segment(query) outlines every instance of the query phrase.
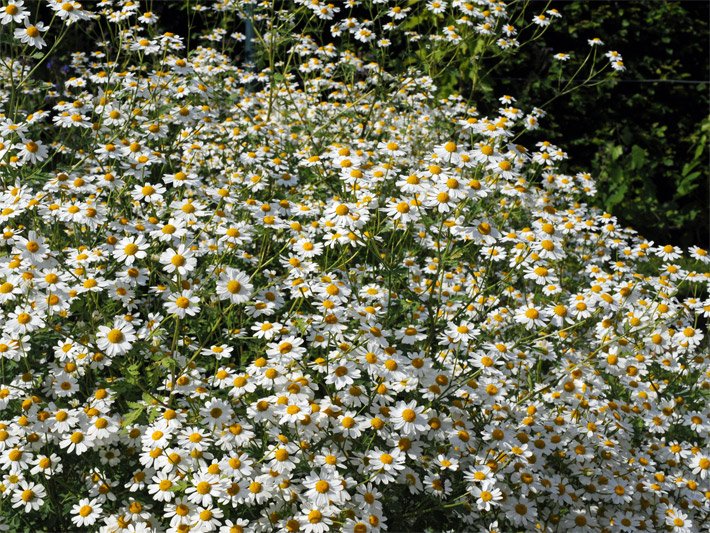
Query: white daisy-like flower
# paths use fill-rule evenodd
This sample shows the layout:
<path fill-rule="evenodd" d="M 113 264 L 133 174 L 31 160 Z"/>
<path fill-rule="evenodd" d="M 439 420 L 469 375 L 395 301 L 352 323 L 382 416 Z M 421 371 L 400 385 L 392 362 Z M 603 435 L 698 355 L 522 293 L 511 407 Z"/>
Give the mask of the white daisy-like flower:
<path fill-rule="evenodd" d="M 192 250 L 181 243 L 177 249 L 170 248 L 162 253 L 160 257 L 160 262 L 167 273 L 172 273 L 177 272 L 180 276 L 185 276 L 195 268 L 197 261 Z"/>
<path fill-rule="evenodd" d="M 470 491 L 476 500 L 476 504 L 479 510 L 488 511 L 494 506 L 498 505 L 498 502 L 502 500 L 503 496 L 501 490 L 494 487 L 492 483 L 487 482 L 479 486 L 472 486 Z"/>
<path fill-rule="evenodd" d="M 13 508 L 21 508 L 26 513 L 37 510 L 43 505 L 46 492 L 44 486 L 32 482 L 22 481 L 13 493 L 12 498 Z"/>
<path fill-rule="evenodd" d="M 24 0 L 15 0 L 11 1 L 0 10 L 0 24 L 5 25 L 12 23 L 20 24 L 24 22 L 28 15 L 28 11 L 24 9 Z"/>
<path fill-rule="evenodd" d="M 113 327 L 103 326 L 99 326 L 96 343 L 98 347 L 110 357 L 124 354 L 130 350 L 134 341 L 136 340 L 135 330 L 133 325 L 118 317 L 114 322 Z"/>
<path fill-rule="evenodd" d="M 169 314 L 177 315 L 180 319 L 186 316 L 195 316 L 200 310 L 200 298 L 192 294 L 192 290 L 185 290 L 178 293 L 174 293 L 170 295 L 164 305 Z"/>
<path fill-rule="evenodd" d="M 140 235 L 136 238 L 128 237 L 121 240 L 116 246 L 113 252 L 113 257 L 120 262 L 124 262 L 128 265 L 132 265 L 137 259 L 142 259 L 146 257 L 148 246 L 143 235 Z"/>
<path fill-rule="evenodd" d="M 537 308 L 533 304 L 529 304 L 518 311 L 515 316 L 516 321 L 524 325 L 526 329 L 532 329 L 536 327 L 541 327 L 545 325 L 545 311 Z"/>
<path fill-rule="evenodd" d="M 234 268 L 228 267 L 220 275 L 216 288 L 218 297 L 223 300 L 228 300 L 232 303 L 239 304 L 247 302 L 251 296 L 253 287 L 249 280 L 249 277 L 243 272 Z"/>
<path fill-rule="evenodd" d="M 198 505 L 207 506 L 212 504 L 213 499 L 217 499 L 223 495 L 225 489 L 224 484 L 217 475 L 205 473 L 201 473 L 193 476 L 191 486 L 186 489 L 186 494 L 189 501 Z"/>
<path fill-rule="evenodd" d="M 78 527 L 91 526 L 101 517 L 103 510 L 101 503 L 96 499 L 83 498 L 71 508 L 72 522 Z"/>
<path fill-rule="evenodd" d="M 24 22 L 25 27 L 16 29 L 14 31 L 15 38 L 19 39 L 21 43 L 30 45 L 40 50 L 46 46 L 46 43 L 42 37 L 42 33 L 47 31 L 49 29 L 42 22 L 38 22 L 32 25 L 26 18 Z"/>
<path fill-rule="evenodd" d="M 401 402 L 395 406 L 391 413 L 391 418 L 394 428 L 399 431 L 404 435 L 413 435 L 427 430 L 428 426 L 426 417 L 423 416 L 424 408 L 417 405 L 416 401 L 412 401 L 407 403 Z"/>

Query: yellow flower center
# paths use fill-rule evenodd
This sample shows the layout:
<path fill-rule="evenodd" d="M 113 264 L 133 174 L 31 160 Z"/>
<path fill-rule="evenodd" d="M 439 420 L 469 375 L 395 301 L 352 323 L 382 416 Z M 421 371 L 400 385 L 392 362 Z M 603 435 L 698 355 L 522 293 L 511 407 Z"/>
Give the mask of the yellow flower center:
<path fill-rule="evenodd" d="M 326 493 L 330 489 L 330 485 L 327 481 L 323 480 L 318 480 L 320 481 L 316 482 L 315 487 L 314 487 L 317 492 L 322 494 Z"/>
<path fill-rule="evenodd" d="M 133 243 L 130 243 L 125 246 L 123 250 L 125 255 L 128 256 L 132 256 L 136 254 L 139 250 L 139 246 Z"/>
<path fill-rule="evenodd" d="M 537 319 L 539 316 L 539 311 L 533 308 L 525 310 L 525 316 L 530 319 Z"/>
<path fill-rule="evenodd" d="M 202 495 L 205 495 L 210 493 L 212 487 L 210 483 L 205 481 L 201 481 L 203 482 L 199 482 L 196 486 L 196 492 Z"/>
<path fill-rule="evenodd" d="M 416 412 L 412 409 L 407 408 L 402 411 L 402 419 L 407 422 L 411 423 L 412 422 L 416 419 Z"/>
<path fill-rule="evenodd" d="M 121 343 L 124 339 L 125 337 L 122 331 L 118 329 L 113 329 L 108 332 L 107 336 L 107 340 L 112 343 L 116 344 L 117 343 Z"/>

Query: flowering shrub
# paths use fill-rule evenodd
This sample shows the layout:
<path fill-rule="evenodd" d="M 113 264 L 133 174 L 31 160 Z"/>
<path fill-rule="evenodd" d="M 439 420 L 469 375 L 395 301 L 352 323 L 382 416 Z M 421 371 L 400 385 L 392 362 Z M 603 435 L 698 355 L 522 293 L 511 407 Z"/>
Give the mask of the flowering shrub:
<path fill-rule="evenodd" d="M 584 201 L 595 192 L 592 176 L 563 173 L 564 151 L 546 141 L 527 147 L 515 143 L 523 130 L 537 127 L 541 111 L 517 109 L 506 95 L 499 110 L 485 117 L 462 97 L 435 98 L 435 79 L 419 71 L 395 68 L 385 50 L 396 38 L 408 39 L 445 56 L 464 44 L 494 51 L 509 47 L 515 33 L 506 6 L 497 2 L 453 3 L 431 1 L 408 27 L 407 7 L 381 1 L 358 5 L 294 4 L 277 13 L 273 6 L 224 1 L 213 5 L 214 27 L 187 55 L 181 37 L 156 31 L 157 17 L 132 2 L 101 2 L 93 13 L 75 2 L 50 3 L 52 22 L 43 26 L 22 1 L 6 2 L 0 22 L 16 39 L 4 45 L 0 171 L 2 181 L 0 451 L 2 455 L 1 513 L 9 530 L 358 532 L 393 530 L 698 531 L 708 514 L 710 483 L 707 334 L 708 252 L 650 243 Z M 34 75 L 53 49 L 80 24 L 104 33 L 95 53 L 73 53 L 69 75 L 55 88 Z M 253 22 L 262 70 L 254 72 L 230 58 L 226 25 L 246 16 Z M 595 68 L 622 67 L 618 53 L 597 54 L 595 42 L 587 61 Z M 556 13 L 542 13 L 530 23 L 543 28 Z M 342 42 L 319 45 L 325 28 Z M 415 33 L 429 22 L 431 34 Z"/>

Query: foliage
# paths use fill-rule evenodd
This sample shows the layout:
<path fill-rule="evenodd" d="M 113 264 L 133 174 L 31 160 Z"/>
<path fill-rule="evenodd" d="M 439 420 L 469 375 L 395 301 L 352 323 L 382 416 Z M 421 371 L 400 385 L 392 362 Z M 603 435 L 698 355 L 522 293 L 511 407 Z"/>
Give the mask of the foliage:
<path fill-rule="evenodd" d="M 554 99 L 544 127 L 551 138 L 563 138 L 574 163 L 570 170 L 579 171 L 591 161 L 589 171 L 600 179 L 598 202 L 626 223 L 655 241 L 707 245 L 710 225 L 707 203 L 710 196 L 709 184 L 707 142 L 709 54 L 707 39 L 697 38 L 708 33 L 707 5 L 702 2 L 687 2 L 643 0 L 636 2 L 553 2 L 565 16 L 541 40 L 524 49 L 491 73 L 486 82 L 491 94 L 512 93 L 522 102 L 543 107 L 542 102 Z M 585 87 L 559 99 L 554 77 L 549 75 L 551 67 L 550 52 L 586 53 L 578 46 L 583 39 L 596 37 L 623 50 L 627 69 L 622 77 L 593 87 Z"/>

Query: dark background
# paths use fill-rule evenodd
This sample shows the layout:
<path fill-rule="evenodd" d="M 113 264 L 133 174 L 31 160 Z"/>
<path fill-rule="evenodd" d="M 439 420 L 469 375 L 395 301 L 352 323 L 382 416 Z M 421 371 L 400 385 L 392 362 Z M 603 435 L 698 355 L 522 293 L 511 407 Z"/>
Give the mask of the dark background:
<path fill-rule="evenodd" d="M 546 101 L 552 94 L 540 72 L 545 72 L 543 54 L 572 51 L 587 52 L 579 47 L 592 37 L 601 37 L 606 47 L 621 52 L 627 69 L 612 83 L 580 91 L 556 100 L 542 126 L 547 136 L 570 154 L 570 170 L 588 170 L 599 179 L 599 204 L 648 238 L 660 243 L 707 246 L 710 239 L 708 219 L 709 191 L 707 137 L 709 105 L 709 32 L 710 3 L 706 0 L 667 1 L 659 0 L 627 1 L 586 0 L 551 2 L 564 16 L 534 49 L 525 52 L 525 61 L 530 61 L 522 94 L 531 101 Z M 508 91 L 520 91 L 520 86 L 503 78 L 515 72 L 511 69 L 492 83 Z"/>

